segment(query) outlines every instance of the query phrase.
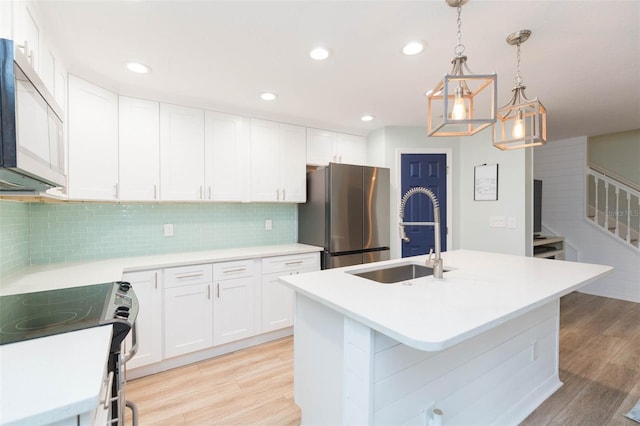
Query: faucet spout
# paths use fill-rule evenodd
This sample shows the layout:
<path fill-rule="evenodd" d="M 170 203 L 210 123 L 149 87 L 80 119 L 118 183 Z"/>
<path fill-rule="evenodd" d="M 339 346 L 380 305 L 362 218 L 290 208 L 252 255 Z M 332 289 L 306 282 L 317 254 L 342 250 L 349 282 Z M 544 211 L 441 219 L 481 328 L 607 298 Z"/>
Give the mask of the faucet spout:
<path fill-rule="evenodd" d="M 441 256 L 441 249 L 440 214 L 439 203 L 434 193 L 426 187 L 415 187 L 406 192 L 402 197 L 399 215 L 400 219 L 399 227 L 401 239 L 407 242 L 411 240 L 406 235 L 405 226 L 434 226 L 434 231 L 435 259 L 432 259 L 433 250 L 430 251 L 428 259 L 426 261 L 426 266 L 433 268 L 433 274 L 434 278 L 441 279 L 443 275 L 443 262 Z M 404 212 L 406 204 L 409 198 L 418 193 L 421 193 L 429 197 L 432 202 L 434 222 L 404 222 Z"/>

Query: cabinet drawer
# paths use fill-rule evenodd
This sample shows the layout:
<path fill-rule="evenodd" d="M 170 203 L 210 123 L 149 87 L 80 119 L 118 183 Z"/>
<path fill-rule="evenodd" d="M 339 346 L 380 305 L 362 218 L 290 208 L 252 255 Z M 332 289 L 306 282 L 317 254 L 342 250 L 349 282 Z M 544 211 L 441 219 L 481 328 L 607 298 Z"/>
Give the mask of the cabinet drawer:
<path fill-rule="evenodd" d="M 265 258 L 262 261 L 262 274 L 277 273 L 285 273 L 289 271 L 303 269 L 320 270 L 320 261 L 318 252 L 311 253 Z"/>
<path fill-rule="evenodd" d="M 165 272 L 165 288 L 175 287 L 185 285 L 205 283 L 209 283 L 212 282 L 212 264 L 201 264 L 199 265 L 193 265 L 181 267 L 168 268 L 164 270 Z"/>
<path fill-rule="evenodd" d="M 247 260 L 233 261 L 213 264 L 213 274 L 214 280 L 222 280 L 234 278 L 239 278 L 252 276 L 254 271 L 254 259 Z"/>

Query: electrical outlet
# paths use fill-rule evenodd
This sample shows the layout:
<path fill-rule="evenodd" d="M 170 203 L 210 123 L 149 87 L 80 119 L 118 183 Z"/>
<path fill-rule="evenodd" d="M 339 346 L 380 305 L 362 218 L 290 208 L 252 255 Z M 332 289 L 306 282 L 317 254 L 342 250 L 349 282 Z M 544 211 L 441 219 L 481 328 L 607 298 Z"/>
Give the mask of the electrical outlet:
<path fill-rule="evenodd" d="M 174 231 L 173 224 L 164 224 L 164 236 L 169 237 L 174 236 Z"/>
<path fill-rule="evenodd" d="M 268 219 L 266 219 L 265 222 L 265 230 L 270 231 L 272 230 L 272 220 Z"/>
<path fill-rule="evenodd" d="M 515 217 L 508 217 L 507 220 L 507 228 L 512 229 L 516 229 L 517 227 L 517 222 Z"/>
<path fill-rule="evenodd" d="M 490 222 L 489 226 L 492 227 L 504 228 L 506 225 L 506 221 L 505 216 L 490 216 Z"/>

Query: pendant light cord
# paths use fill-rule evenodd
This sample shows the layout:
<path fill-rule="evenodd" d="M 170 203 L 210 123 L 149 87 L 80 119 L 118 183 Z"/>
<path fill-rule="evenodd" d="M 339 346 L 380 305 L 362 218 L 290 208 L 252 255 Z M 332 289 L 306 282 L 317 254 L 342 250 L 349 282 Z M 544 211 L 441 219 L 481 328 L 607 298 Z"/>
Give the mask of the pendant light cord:
<path fill-rule="evenodd" d="M 521 56 L 520 51 L 521 53 L 520 46 L 521 43 L 517 43 L 517 59 L 516 74 L 515 83 L 517 87 L 522 86 L 523 80 L 521 76 L 521 70 L 520 66 Z"/>
<path fill-rule="evenodd" d="M 457 7 L 457 44 L 454 50 L 455 55 L 458 57 L 462 56 L 465 49 L 465 47 L 462 43 L 462 38 L 461 27 L 462 23 L 461 18 L 462 0 L 458 0 Z"/>

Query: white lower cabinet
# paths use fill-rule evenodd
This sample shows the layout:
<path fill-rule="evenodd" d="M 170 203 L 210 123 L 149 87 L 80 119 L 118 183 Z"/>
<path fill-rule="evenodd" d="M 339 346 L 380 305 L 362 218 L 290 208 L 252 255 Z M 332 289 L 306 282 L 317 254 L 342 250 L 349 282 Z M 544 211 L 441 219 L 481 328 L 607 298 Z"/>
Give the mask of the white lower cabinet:
<path fill-rule="evenodd" d="M 213 265 L 215 290 L 214 302 L 213 335 L 213 344 L 218 345 L 253 336 L 255 332 L 255 289 L 254 260 L 241 260 L 243 261 L 226 262 Z"/>
<path fill-rule="evenodd" d="M 127 369 L 149 366 L 137 371 L 162 371 L 163 361 L 185 355 L 292 326 L 294 292 L 280 283 L 278 277 L 286 275 L 320 270 L 320 258 L 318 252 L 302 254 L 237 260 L 208 264 L 199 264 L 145 271 L 125 273 L 122 279 L 131 283 L 138 299 L 140 308 L 136 323 L 137 329 L 138 353 L 127 364 Z M 125 342 L 125 351 L 131 347 L 131 336 Z M 197 358 L 182 357 L 188 363 Z M 170 362 L 173 366 L 177 365 L 174 360 Z"/>
<path fill-rule="evenodd" d="M 131 284 L 139 303 L 139 311 L 136 321 L 136 337 L 138 345 L 137 353 L 127 364 L 127 368 L 134 368 L 162 361 L 162 316 L 161 269 L 137 272 L 130 272 L 123 274 L 123 280 Z M 125 341 L 125 351 L 130 350 L 132 345 L 131 332 Z"/>
<path fill-rule="evenodd" d="M 165 269 L 164 308 L 164 329 L 165 357 L 169 358 L 207 348 L 212 346 L 213 328 L 212 277 L 212 265 L 198 265 Z"/>
<path fill-rule="evenodd" d="M 320 261 L 318 253 L 307 253 L 309 254 L 280 256 L 266 258 L 262 259 L 262 332 L 267 332 L 276 330 L 293 325 L 293 306 L 294 292 L 279 282 L 278 277 L 285 275 L 296 274 L 306 272 L 316 271 L 320 269 Z"/>

